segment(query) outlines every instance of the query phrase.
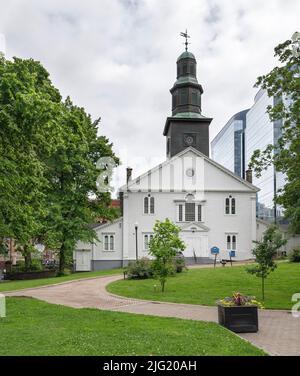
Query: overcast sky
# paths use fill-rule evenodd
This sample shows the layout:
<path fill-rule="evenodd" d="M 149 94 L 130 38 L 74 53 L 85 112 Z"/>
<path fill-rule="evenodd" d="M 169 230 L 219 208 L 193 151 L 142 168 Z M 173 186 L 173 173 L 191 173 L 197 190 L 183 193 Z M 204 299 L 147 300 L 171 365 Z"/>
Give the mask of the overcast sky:
<path fill-rule="evenodd" d="M 277 64 L 272 52 L 275 46 L 289 38 L 299 27 L 300 1 L 295 0 L 102 0 L 0 0 L 0 50 L 4 50 L 7 58 L 14 56 L 39 60 L 50 73 L 52 81 L 59 89 L 64 97 L 70 95 L 75 104 L 82 106 L 95 118 L 101 116 L 102 120 L 99 132 L 106 135 L 113 142 L 115 151 L 121 158 L 123 165 L 115 172 L 114 185 L 119 186 L 125 182 L 125 169 L 129 164 L 133 169 L 134 177 L 161 162 L 165 159 L 165 140 L 162 133 L 166 117 L 171 115 L 171 96 L 169 92 L 176 78 L 176 59 L 184 49 L 183 41 L 179 34 L 187 28 L 191 38 L 190 51 L 195 54 L 198 65 L 198 80 L 203 86 L 202 106 L 203 114 L 214 119 L 210 127 L 211 140 L 233 114 L 251 106 L 257 89 L 252 88 L 257 76 L 267 72 Z"/>

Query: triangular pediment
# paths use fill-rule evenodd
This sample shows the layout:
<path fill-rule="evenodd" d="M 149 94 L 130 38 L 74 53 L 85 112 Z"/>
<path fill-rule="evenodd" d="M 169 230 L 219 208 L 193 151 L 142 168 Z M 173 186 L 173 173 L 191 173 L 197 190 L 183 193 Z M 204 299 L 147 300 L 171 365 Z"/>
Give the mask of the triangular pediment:
<path fill-rule="evenodd" d="M 119 191 L 123 192 L 127 191 L 138 192 L 177 192 L 208 191 L 212 190 L 219 191 L 230 191 L 257 192 L 259 189 L 250 183 L 246 181 L 192 147 L 188 147 L 176 155 L 129 182 L 128 184 L 121 187 Z"/>
<path fill-rule="evenodd" d="M 201 223 L 197 222 L 188 222 L 190 223 L 186 223 L 181 226 L 180 225 L 182 231 L 188 231 L 192 232 L 195 231 L 208 232 L 210 229 L 208 227 Z"/>

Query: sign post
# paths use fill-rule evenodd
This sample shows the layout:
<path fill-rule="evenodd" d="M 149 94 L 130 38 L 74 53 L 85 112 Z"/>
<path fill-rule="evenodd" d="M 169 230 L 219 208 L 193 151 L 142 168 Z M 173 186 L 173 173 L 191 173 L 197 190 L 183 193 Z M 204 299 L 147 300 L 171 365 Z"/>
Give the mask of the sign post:
<path fill-rule="evenodd" d="M 232 267 L 232 257 L 235 257 L 235 251 L 234 250 L 230 250 L 229 253 L 230 261 Z"/>
<path fill-rule="evenodd" d="M 214 255 L 215 255 L 214 264 L 214 269 L 216 266 L 216 260 L 217 256 L 219 253 L 219 248 L 215 246 L 211 248 L 211 254 Z"/>

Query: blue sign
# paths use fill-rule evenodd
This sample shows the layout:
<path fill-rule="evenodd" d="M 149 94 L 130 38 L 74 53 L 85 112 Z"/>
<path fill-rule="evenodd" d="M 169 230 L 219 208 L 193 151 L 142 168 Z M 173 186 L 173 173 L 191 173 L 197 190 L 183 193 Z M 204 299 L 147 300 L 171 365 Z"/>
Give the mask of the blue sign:
<path fill-rule="evenodd" d="M 218 247 L 215 246 L 211 248 L 211 254 L 217 255 L 218 253 L 219 255 L 219 251 L 220 251 Z"/>
<path fill-rule="evenodd" d="M 229 256 L 231 257 L 235 257 L 236 255 L 234 250 L 230 250 L 232 251 L 229 251 Z"/>

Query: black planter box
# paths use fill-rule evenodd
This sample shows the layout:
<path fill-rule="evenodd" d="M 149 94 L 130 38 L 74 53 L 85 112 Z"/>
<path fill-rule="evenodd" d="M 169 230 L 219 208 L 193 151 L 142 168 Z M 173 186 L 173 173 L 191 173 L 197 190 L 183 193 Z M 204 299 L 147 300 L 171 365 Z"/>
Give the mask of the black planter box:
<path fill-rule="evenodd" d="M 225 306 L 218 304 L 218 316 L 219 324 L 234 332 L 239 333 L 243 333 L 258 332 L 258 315 L 257 306 Z"/>

